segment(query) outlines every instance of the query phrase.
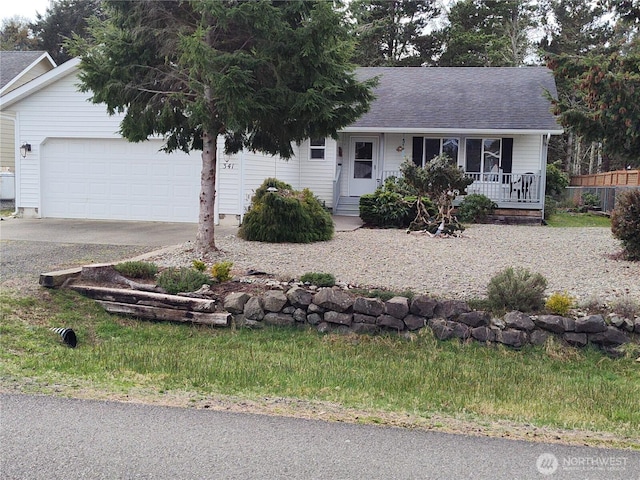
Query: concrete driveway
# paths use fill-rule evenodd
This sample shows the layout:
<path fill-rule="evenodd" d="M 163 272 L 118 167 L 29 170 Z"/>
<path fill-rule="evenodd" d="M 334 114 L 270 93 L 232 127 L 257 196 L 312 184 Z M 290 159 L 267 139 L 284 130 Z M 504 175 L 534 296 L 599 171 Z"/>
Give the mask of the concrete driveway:
<path fill-rule="evenodd" d="M 123 221 L 56 219 L 49 218 L 39 219 L 8 218 L 0 222 L 0 239 L 6 240 L 39 241 L 61 243 L 84 244 L 122 245 L 154 246 L 158 247 L 178 244 L 195 239 L 197 228 L 197 223 L 179 223 Z"/>

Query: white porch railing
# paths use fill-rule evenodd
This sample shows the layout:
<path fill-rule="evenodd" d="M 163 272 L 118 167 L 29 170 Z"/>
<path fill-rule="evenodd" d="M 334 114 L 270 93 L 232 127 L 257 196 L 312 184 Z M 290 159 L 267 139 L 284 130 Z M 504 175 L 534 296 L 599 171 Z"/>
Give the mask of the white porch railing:
<path fill-rule="evenodd" d="M 500 171 L 495 173 L 466 173 L 466 175 L 475 181 L 467 187 L 467 194 L 475 193 L 485 195 L 498 204 L 513 203 L 541 203 L 541 175 L 538 173 L 504 173 Z M 383 171 L 381 181 L 382 184 L 388 178 L 394 176 L 400 178 L 402 175 L 400 171 Z"/>

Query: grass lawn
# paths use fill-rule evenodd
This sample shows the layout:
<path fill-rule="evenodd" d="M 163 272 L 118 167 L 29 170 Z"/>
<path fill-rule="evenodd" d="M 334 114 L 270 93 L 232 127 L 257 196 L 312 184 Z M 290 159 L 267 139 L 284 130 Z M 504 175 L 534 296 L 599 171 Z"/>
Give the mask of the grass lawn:
<path fill-rule="evenodd" d="M 529 429 L 586 430 L 578 441 L 583 443 L 640 449 L 640 363 L 635 361 L 638 350 L 621 359 L 611 359 L 592 349 L 580 351 L 552 344 L 515 351 L 499 346 L 486 347 L 476 343 L 440 342 L 427 329 L 407 339 L 396 335 L 382 336 L 321 335 L 313 330 L 270 328 L 259 331 L 208 328 L 188 325 L 144 322 L 106 314 L 96 304 L 69 291 L 47 291 L 26 299 L 4 293 L 0 299 L 3 319 L 0 328 L 0 390 L 53 393 L 73 396 L 75 391 L 95 391 L 95 397 L 119 398 L 137 391 L 152 392 L 155 402 L 179 393 L 194 398 L 231 396 L 249 401 L 276 397 L 331 404 L 364 412 L 353 420 L 384 423 L 387 415 L 407 418 L 407 424 L 416 425 L 443 417 L 428 428 L 446 428 L 449 421 L 463 420 L 481 428 L 496 422 L 524 425 Z M 76 349 L 65 348 L 49 327 L 73 327 L 80 343 Z"/>
<path fill-rule="evenodd" d="M 591 213 L 558 212 L 558 213 L 552 215 L 547 221 L 548 225 L 552 227 L 600 227 L 611 228 L 611 221 L 609 217 L 604 216 Z"/>

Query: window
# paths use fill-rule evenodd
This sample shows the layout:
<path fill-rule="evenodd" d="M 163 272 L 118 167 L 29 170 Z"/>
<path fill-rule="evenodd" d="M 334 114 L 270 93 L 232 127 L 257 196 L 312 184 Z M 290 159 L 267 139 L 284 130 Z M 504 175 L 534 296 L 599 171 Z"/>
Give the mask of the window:
<path fill-rule="evenodd" d="M 468 173 L 479 173 L 481 181 L 498 181 L 498 174 L 501 163 L 502 143 L 501 139 L 466 139 L 466 154 L 465 171 Z"/>
<path fill-rule="evenodd" d="M 456 164 L 458 159 L 459 139 L 455 138 L 432 138 L 414 137 L 413 140 L 413 160 L 416 165 L 423 166 L 435 157 L 442 154 L 447 154 Z"/>
<path fill-rule="evenodd" d="M 325 158 L 325 138 L 319 138 L 315 139 L 310 139 L 310 159 L 315 159 L 320 160 Z"/>

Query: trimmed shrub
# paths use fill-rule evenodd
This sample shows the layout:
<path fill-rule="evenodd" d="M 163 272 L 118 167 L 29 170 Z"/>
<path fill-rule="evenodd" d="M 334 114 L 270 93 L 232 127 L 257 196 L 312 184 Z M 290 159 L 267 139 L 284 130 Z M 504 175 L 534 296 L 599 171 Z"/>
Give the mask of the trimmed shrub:
<path fill-rule="evenodd" d="M 532 273 L 528 270 L 520 267 L 516 268 L 509 267 L 494 276 L 490 281 L 488 286 L 487 293 L 489 304 L 494 311 L 506 310 L 518 310 L 524 312 L 530 312 L 540 310 L 544 304 L 544 292 L 547 286 L 547 280 L 539 273 Z"/>
<path fill-rule="evenodd" d="M 211 272 L 214 278 L 219 282 L 223 282 L 231 280 L 232 278 L 230 271 L 233 265 L 233 262 L 227 261 L 222 261 L 224 262 L 219 262 L 213 265 L 211 269 Z"/>
<path fill-rule="evenodd" d="M 554 292 L 547 300 L 545 303 L 545 307 L 551 312 L 555 314 L 563 316 L 566 315 L 575 304 L 575 300 L 572 296 L 565 292 L 564 293 Z"/>
<path fill-rule="evenodd" d="M 127 261 L 114 265 L 114 269 L 123 276 L 131 278 L 146 279 L 154 279 L 158 272 L 158 267 L 154 263 L 139 261 Z"/>
<path fill-rule="evenodd" d="M 640 189 L 624 191 L 616 196 L 616 205 L 611 215 L 612 231 L 613 235 L 621 241 L 626 259 L 633 261 L 640 261 Z"/>
<path fill-rule="evenodd" d="M 404 180 L 391 177 L 385 181 L 384 186 L 379 188 L 372 194 L 365 194 L 360 197 L 360 217 L 365 224 L 369 226 L 383 228 L 407 228 L 417 215 L 415 190 L 410 187 Z M 429 198 L 423 198 L 423 203 L 431 215 L 437 215 L 437 210 Z"/>
<path fill-rule="evenodd" d="M 291 186 L 274 178 L 269 178 L 257 189 L 252 201 L 251 207 L 244 217 L 243 223 L 238 231 L 238 236 L 246 240 L 276 243 L 286 242 L 297 243 L 305 243 L 330 240 L 333 236 L 334 226 L 330 213 L 326 210 L 320 201 L 309 189 L 305 189 L 301 192 L 293 190 Z"/>
<path fill-rule="evenodd" d="M 172 267 L 165 270 L 158 275 L 157 281 L 157 285 L 162 288 L 170 294 L 176 294 L 182 292 L 191 292 L 200 289 L 203 284 L 212 284 L 212 278 L 204 273 L 194 269 L 185 267 L 179 268 Z"/>
<path fill-rule="evenodd" d="M 193 260 L 192 263 L 192 267 L 196 270 L 203 272 L 206 270 L 206 265 L 203 261 L 199 260 Z"/>
<path fill-rule="evenodd" d="M 479 223 L 486 222 L 489 215 L 493 214 L 498 205 L 488 197 L 481 194 L 469 194 L 464 197 L 457 210 L 456 214 L 459 220 L 464 222 Z"/>
<path fill-rule="evenodd" d="M 308 283 L 320 287 L 331 287 L 335 285 L 335 279 L 334 275 L 329 273 L 325 273 L 307 272 L 300 277 L 300 281 L 304 283 Z"/>
<path fill-rule="evenodd" d="M 561 196 L 569 184 L 569 175 L 561 170 L 559 161 L 548 165 L 547 164 L 546 177 L 546 194 L 557 199 Z"/>

